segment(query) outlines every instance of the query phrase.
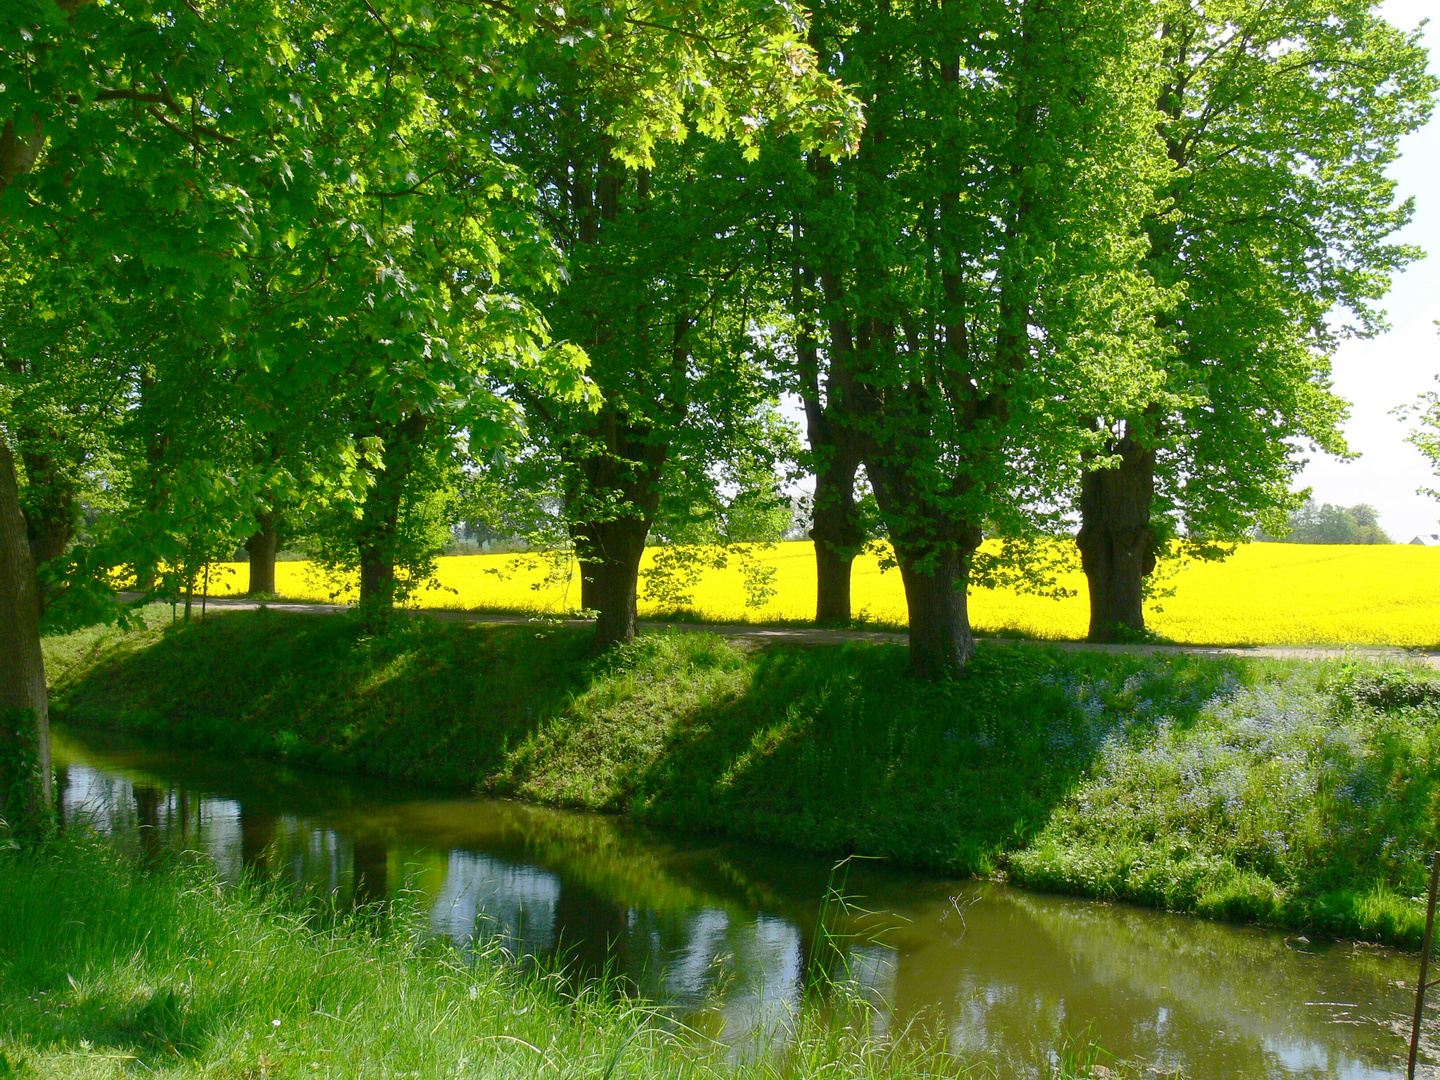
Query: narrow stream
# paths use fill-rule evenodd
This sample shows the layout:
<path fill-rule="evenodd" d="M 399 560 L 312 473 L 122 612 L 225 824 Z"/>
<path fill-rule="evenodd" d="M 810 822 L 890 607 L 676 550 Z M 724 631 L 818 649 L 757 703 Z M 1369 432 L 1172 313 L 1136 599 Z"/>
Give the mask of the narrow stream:
<path fill-rule="evenodd" d="M 1307 942 L 1303 937 L 1016 890 L 992 883 L 943 881 L 856 859 L 837 870 L 833 861 L 752 844 L 662 837 L 604 816 L 553 811 L 497 800 L 445 798 L 396 784 L 348 779 L 256 762 L 163 751 L 57 727 L 54 745 L 62 813 L 67 821 L 85 820 L 148 853 L 184 846 L 209 853 L 227 879 L 249 870 L 286 883 L 365 901 L 407 888 L 422 901 L 434 931 L 466 946 L 476 936 L 583 976 L 609 970 L 690 1026 L 738 1047 L 784 1045 L 787 1021 L 813 984 L 837 982 L 872 1001 L 871 1023 L 879 1033 L 914 1022 L 942 1035 L 958 1055 L 991 1059 L 1009 1072 L 1033 1075 L 1053 1046 L 1086 1033 L 1120 1059 L 1190 1078 L 1335 1078 L 1339 1080 L 1403 1077 L 1417 958 L 1361 944 Z M 1440 1017 L 1428 1013 L 1422 1075 L 1438 1076 Z M 846 911 L 826 896 L 835 886 L 849 899 Z"/>

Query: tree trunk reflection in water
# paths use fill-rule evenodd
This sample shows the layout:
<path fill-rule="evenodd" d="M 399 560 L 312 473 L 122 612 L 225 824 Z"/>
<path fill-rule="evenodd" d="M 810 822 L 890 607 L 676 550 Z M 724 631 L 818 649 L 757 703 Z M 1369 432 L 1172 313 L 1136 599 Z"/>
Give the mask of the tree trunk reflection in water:
<path fill-rule="evenodd" d="M 53 794 L 55 810 L 55 820 L 58 827 L 63 829 L 67 820 L 66 800 L 68 796 L 71 783 L 68 766 L 61 764 L 53 766 Z"/>
<path fill-rule="evenodd" d="M 357 839 L 354 844 L 353 855 L 353 896 L 355 904 L 366 904 L 385 901 L 388 896 L 388 850 L 385 842 L 372 839 Z"/>
<path fill-rule="evenodd" d="M 621 956 L 629 931 L 629 907 L 606 898 L 586 887 L 572 881 L 564 881 L 554 908 L 557 955 L 570 979 L 577 985 L 600 975 L 622 975 Z"/>
<path fill-rule="evenodd" d="M 247 809 L 242 805 L 238 814 L 241 839 L 241 848 L 240 852 L 242 869 L 254 875 L 257 880 L 269 880 L 272 875 L 271 861 L 276 832 L 276 819 L 274 815 L 253 809 Z"/>
<path fill-rule="evenodd" d="M 137 816 L 137 836 L 142 857 L 147 864 L 154 865 L 159 861 L 163 846 L 160 826 L 159 807 L 165 795 L 155 786 L 136 783 L 133 790 Z"/>

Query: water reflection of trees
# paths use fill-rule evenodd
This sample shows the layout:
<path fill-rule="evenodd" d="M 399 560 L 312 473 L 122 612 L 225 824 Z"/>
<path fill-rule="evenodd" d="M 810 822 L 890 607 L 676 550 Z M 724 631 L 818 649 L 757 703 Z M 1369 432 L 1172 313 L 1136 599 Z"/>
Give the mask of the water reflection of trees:
<path fill-rule="evenodd" d="M 733 845 L 683 845 L 630 829 L 611 819 L 536 810 L 515 804 L 343 795 L 293 809 L 284 783 L 233 776 L 211 796 L 139 768 L 100 772 L 73 763 L 61 771 L 56 798 L 70 821 L 80 816 L 136 845 L 148 859 L 180 847 L 207 851 L 230 879 L 246 872 L 282 885 L 370 903 L 403 886 L 427 904 L 432 931 L 463 944 L 477 936 L 563 966 L 577 981 L 605 973 L 619 978 L 690 1026 L 739 1046 L 781 1046 L 794 1011 L 820 988 L 839 987 L 876 1005 L 871 1021 L 878 1035 L 900 1030 L 917 1019 L 945 1029 L 957 1054 L 982 1054 L 1012 1068 L 1090 1024 L 1113 1053 L 1187 1075 L 1345 1077 L 1384 1075 L 1402 1045 L 1385 1023 L 1404 1009 L 1409 963 L 1378 951 L 1298 951 L 1279 936 L 1123 908 L 1035 896 L 986 885 L 958 886 L 975 904 L 959 904 L 951 889 L 876 867 L 859 870 L 848 887 L 868 900 L 820 927 L 819 905 L 829 881 L 825 862 Z M 1355 1002 L 1355 1010 L 1306 1003 Z"/>
<path fill-rule="evenodd" d="M 1050 945 L 1058 963 L 1084 975 L 1085 992 L 1076 1004 L 1124 999 L 1149 1002 L 1149 1009 L 1126 1016 L 1127 1028 L 1116 1033 L 1132 1047 L 1154 1042 L 1164 1034 L 1185 1045 L 1208 1047 L 1206 1070 L 1225 1061 L 1284 1063 L 1285 1072 L 1315 1077 L 1389 1075 L 1406 1050 L 1388 1021 L 1407 1016 L 1412 1003 L 1413 962 L 1399 955 L 1348 943 L 1312 947 L 1290 936 L 1117 906 L 1100 906 L 1015 892 L 1006 898 Z M 1200 1076 L 1203 1063 L 1197 1062 L 1186 1071 Z"/>

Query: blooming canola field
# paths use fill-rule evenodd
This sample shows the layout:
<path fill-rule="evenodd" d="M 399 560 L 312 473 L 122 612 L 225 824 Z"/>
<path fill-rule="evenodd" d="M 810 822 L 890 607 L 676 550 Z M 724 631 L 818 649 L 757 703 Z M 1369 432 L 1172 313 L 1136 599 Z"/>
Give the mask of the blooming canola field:
<path fill-rule="evenodd" d="M 1165 639 L 1194 644 L 1334 644 L 1424 646 L 1440 645 L 1440 548 L 1400 545 L 1347 546 L 1258 543 L 1243 546 L 1223 562 L 1190 561 L 1168 567 L 1165 585 L 1174 592 L 1147 604 L 1147 626 Z M 562 557 L 505 554 L 440 558 L 437 587 L 422 588 L 412 601 L 422 607 L 568 614 L 580 606 L 575 561 Z M 762 565 L 773 570 L 770 599 L 758 607 L 747 607 L 744 577 L 734 558 L 725 569 L 706 569 L 689 592 L 688 616 L 716 622 L 804 622 L 813 618 L 815 599 L 813 544 L 793 541 L 755 552 Z M 1059 582 L 1074 594 L 1061 600 L 1002 589 L 972 588 L 968 603 L 977 633 L 999 633 L 1046 639 L 1079 639 L 1087 632 L 1088 610 L 1084 577 L 1077 568 L 1062 572 Z M 863 555 L 855 563 L 851 602 L 856 618 L 873 624 L 903 626 L 907 617 L 899 571 L 883 569 L 875 555 Z M 276 587 L 288 600 L 354 600 L 352 588 L 324 580 L 308 562 L 279 562 Z M 211 579 L 211 594 L 226 595 L 245 590 L 246 566 L 226 563 Z M 675 604 L 661 605 L 647 595 L 642 567 L 640 616 L 652 618 L 672 612 Z"/>

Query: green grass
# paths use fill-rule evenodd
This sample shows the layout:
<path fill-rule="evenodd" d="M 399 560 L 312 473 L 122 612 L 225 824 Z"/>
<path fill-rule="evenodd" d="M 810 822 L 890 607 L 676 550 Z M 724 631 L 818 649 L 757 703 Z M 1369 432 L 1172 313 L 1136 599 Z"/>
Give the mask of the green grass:
<path fill-rule="evenodd" d="M 240 612 L 174 629 L 54 641 L 57 716 L 180 743 L 635 816 L 663 828 L 746 837 L 838 854 L 856 852 L 955 875 L 1002 874 L 1031 887 L 1406 945 L 1419 942 L 1425 874 L 1440 804 L 1440 684 L 1427 672 L 1362 664 L 1065 652 L 1038 645 L 983 646 L 962 680 L 935 686 L 908 679 L 903 647 L 862 645 L 764 649 L 699 633 L 651 634 L 601 659 L 590 658 L 585 629 L 541 625 L 483 626 L 403 620 L 384 636 L 365 636 L 354 619 Z"/>
<path fill-rule="evenodd" d="M 310 907 L 251 885 L 222 890 L 203 864 L 183 862 L 146 870 L 94 841 L 67 840 L 38 855 L 0 854 L 5 916 L 0 922 L 0 1075 L 9 1080 L 105 1080 L 135 1077 L 265 1080 L 406 1077 L 422 1080 L 519 1077 L 662 1078 L 787 1080 L 834 1075 L 869 1078 L 972 1075 L 959 1060 L 915 1042 L 901 1045 L 869 1035 L 865 1017 L 807 1011 L 796 1017 L 793 1045 L 736 1065 L 726 1064 L 724 1048 L 683 1032 L 601 982 L 573 992 L 555 974 L 522 973 L 497 953 L 462 953 L 427 935 L 422 919 L 401 907 L 346 913 Z"/>

